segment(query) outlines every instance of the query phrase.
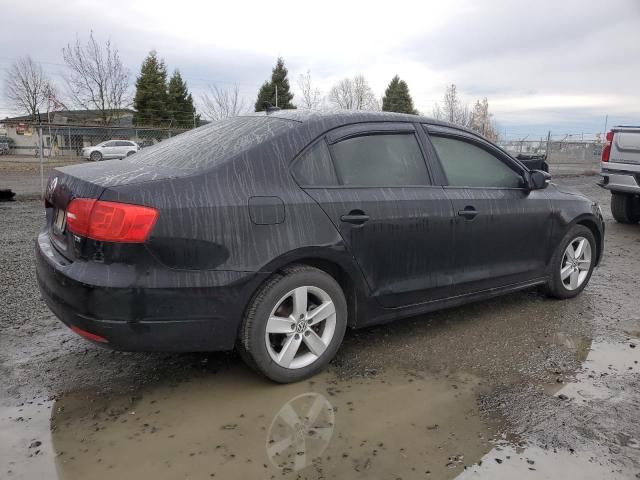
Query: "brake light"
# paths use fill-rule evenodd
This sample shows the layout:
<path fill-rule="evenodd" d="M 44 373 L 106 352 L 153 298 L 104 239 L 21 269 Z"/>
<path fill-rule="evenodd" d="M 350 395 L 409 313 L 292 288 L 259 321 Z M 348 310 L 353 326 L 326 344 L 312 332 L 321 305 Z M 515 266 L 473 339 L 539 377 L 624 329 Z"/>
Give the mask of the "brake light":
<path fill-rule="evenodd" d="M 606 141 L 603 147 L 601 155 L 601 161 L 604 162 L 609 162 L 612 142 L 614 137 L 614 131 L 610 131 L 606 133 Z"/>
<path fill-rule="evenodd" d="M 103 201 L 83 198 L 76 198 L 67 206 L 66 220 L 69 230 L 78 235 L 105 242 L 142 243 L 146 241 L 159 215 L 158 211 L 153 208 L 116 202 Z"/>

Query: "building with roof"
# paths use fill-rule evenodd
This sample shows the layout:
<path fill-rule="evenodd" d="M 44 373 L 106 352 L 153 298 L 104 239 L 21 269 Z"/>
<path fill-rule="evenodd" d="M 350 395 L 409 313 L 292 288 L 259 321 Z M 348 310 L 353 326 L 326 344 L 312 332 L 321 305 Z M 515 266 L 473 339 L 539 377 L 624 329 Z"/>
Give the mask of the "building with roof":
<path fill-rule="evenodd" d="M 80 156 L 83 147 L 92 146 L 111 139 L 130 140 L 143 145 L 153 144 L 179 133 L 183 130 L 164 128 L 138 128 L 134 126 L 133 121 L 134 110 L 128 109 L 120 109 L 114 115 L 114 119 L 107 127 L 102 124 L 99 110 L 64 110 L 41 114 L 34 119 L 31 115 L 0 119 L 0 125 L 3 129 L 12 154 L 27 155 L 37 155 L 40 139 L 37 131 L 42 128 L 42 138 L 43 152 L 45 156 Z"/>

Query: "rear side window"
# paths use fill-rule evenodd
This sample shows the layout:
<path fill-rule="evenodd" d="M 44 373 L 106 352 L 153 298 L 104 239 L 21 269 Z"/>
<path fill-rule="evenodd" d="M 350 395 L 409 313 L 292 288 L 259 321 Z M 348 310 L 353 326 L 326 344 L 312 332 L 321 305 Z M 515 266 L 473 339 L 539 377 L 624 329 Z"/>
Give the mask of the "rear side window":
<path fill-rule="evenodd" d="M 468 142 L 458 139 L 431 135 L 431 139 L 446 175 L 450 186 L 518 188 L 522 187 L 522 177 L 497 157 L 480 147 Z"/>
<path fill-rule="evenodd" d="M 142 150 L 130 160 L 134 162 L 186 170 L 199 170 L 215 166 L 231 158 L 255 147 L 265 145 L 265 156 L 272 155 L 268 141 L 298 128 L 299 122 L 274 117 L 256 116 L 247 117 L 235 117 L 213 122 L 201 127 L 187 131 Z"/>
<path fill-rule="evenodd" d="M 337 178 L 325 140 L 323 139 L 315 144 L 300 156 L 300 157 L 295 163 L 293 169 L 293 174 L 297 181 L 302 185 L 314 186 L 315 185 L 337 185 Z"/>
<path fill-rule="evenodd" d="M 428 185 L 430 181 L 424 160 L 417 140 L 414 134 L 384 134 L 360 136 L 346 139 L 332 145 L 333 157 L 338 176 L 343 185 L 364 185 L 368 186 L 397 185 Z"/>

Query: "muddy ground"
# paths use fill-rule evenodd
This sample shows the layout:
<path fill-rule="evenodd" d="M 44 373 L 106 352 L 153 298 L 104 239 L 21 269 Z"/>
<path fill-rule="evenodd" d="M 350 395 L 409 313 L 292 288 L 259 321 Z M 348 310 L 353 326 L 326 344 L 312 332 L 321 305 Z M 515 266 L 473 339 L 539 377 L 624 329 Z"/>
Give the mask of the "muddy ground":
<path fill-rule="evenodd" d="M 233 478 L 505 478 L 640 478 L 640 226 L 621 226 L 611 219 L 607 192 L 597 187 L 593 176 L 559 178 L 555 181 L 573 186 L 600 202 L 607 220 L 606 255 L 586 290 L 575 300 L 551 301 L 535 290 L 350 333 L 328 371 L 308 381 L 286 386 L 273 385 L 250 372 L 234 354 L 135 354 L 111 352 L 84 342 L 55 319 L 39 297 L 33 269 L 32 242 L 43 220 L 36 166 L 0 165 L 0 188 L 9 186 L 19 193 L 18 201 L 0 205 L 0 478 L 120 479 Z"/>

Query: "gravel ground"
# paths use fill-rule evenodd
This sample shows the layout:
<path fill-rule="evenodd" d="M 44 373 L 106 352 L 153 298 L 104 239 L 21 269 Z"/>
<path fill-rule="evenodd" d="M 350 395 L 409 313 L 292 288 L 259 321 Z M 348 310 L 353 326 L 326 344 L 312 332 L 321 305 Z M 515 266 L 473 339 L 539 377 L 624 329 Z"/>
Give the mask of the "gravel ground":
<path fill-rule="evenodd" d="M 44 218 L 38 195 L 39 179 L 32 165 L 0 165 L 0 187 L 9 186 L 19 193 L 19 201 L 0 204 L 0 278 L 0 379 L 0 478 L 173 478 L 182 477 L 205 478 L 417 478 L 633 478 L 640 474 L 640 346 L 640 317 L 637 298 L 640 275 L 640 227 L 613 223 L 608 206 L 608 193 L 595 186 L 596 176 L 564 177 L 557 182 L 573 186 L 602 204 L 607 222 L 605 259 L 580 297 L 566 301 L 549 300 L 534 290 L 350 333 L 329 371 L 307 382 L 286 386 L 273 386 L 250 373 L 233 354 L 138 354 L 109 352 L 82 341 L 54 318 L 39 297 L 33 267 L 32 242 Z"/>

